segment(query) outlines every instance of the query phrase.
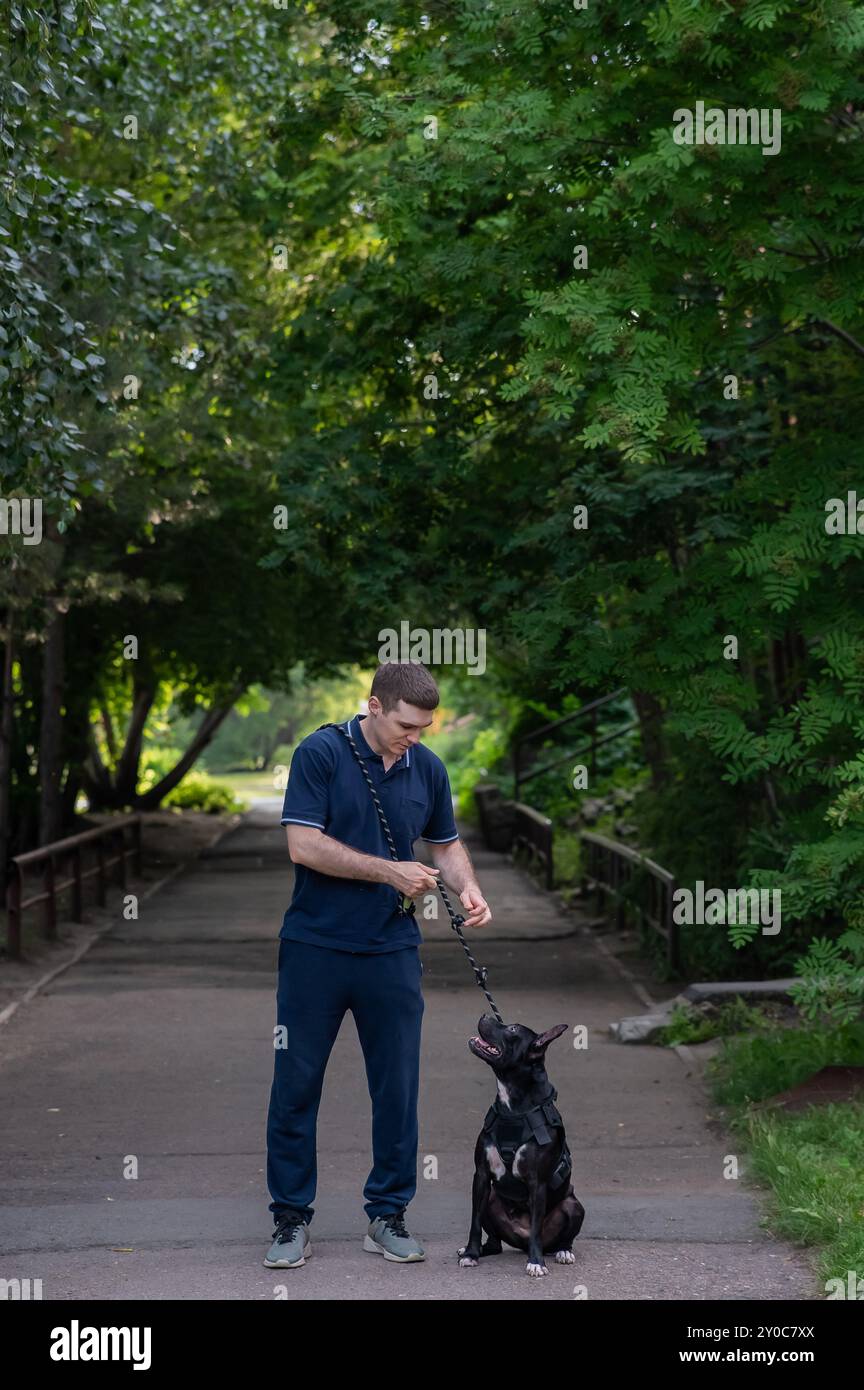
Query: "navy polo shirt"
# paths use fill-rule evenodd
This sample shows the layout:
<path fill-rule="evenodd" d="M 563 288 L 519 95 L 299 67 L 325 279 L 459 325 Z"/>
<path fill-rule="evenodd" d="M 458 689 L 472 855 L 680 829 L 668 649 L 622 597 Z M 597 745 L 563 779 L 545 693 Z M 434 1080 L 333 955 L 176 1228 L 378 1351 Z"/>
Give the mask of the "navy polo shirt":
<path fill-rule="evenodd" d="M 297 863 L 293 895 L 279 937 L 351 952 L 378 953 L 422 944 L 422 936 L 413 916 L 399 916 L 399 892 L 389 884 L 331 876 Z M 368 785 L 344 735 L 332 727 L 312 732 L 294 749 L 280 824 L 311 825 L 351 848 L 389 860 L 391 856 Z M 447 772 L 442 760 L 422 743 L 410 747 L 385 773 L 383 757 L 371 749 L 362 732 L 363 714 L 345 721 L 375 786 L 401 860 L 414 860 L 413 843 L 418 838 L 441 845 L 458 839 Z"/>

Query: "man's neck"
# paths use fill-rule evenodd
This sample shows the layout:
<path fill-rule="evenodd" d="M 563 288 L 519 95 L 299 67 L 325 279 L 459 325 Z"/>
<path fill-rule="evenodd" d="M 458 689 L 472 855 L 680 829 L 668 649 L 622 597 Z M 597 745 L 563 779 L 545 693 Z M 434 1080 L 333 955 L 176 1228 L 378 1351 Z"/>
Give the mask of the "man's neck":
<path fill-rule="evenodd" d="M 358 720 L 359 726 L 370 748 L 375 752 L 381 755 L 385 772 L 389 770 L 398 759 L 392 754 L 386 751 L 379 743 L 374 725 L 371 721 L 371 716 L 367 714 L 362 720 Z"/>

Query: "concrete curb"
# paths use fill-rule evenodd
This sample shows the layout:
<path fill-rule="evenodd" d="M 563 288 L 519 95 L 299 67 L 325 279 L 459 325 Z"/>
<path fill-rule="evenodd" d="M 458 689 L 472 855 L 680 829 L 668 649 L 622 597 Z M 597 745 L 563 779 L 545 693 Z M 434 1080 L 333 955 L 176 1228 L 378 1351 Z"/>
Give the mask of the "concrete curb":
<path fill-rule="evenodd" d="M 581 930 L 591 941 L 594 947 L 625 981 L 639 1000 L 648 1011 L 657 1011 L 660 1007 L 644 987 L 608 948 L 601 938 L 597 937 L 587 926 Z M 679 1059 L 689 1070 L 694 1071 L 701 1076 L 701 1069 L 696 1058 L 687 1045 L 679 1044 L 670 1049 L 675 1052 Z"/>

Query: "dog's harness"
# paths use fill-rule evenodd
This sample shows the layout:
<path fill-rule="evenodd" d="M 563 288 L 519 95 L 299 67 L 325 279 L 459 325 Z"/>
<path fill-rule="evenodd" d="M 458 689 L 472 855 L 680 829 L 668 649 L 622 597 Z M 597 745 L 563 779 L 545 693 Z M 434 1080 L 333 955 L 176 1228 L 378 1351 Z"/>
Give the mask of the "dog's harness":
<path fill-rule="evenodd" d="M 510 1203 L 528 1203 L 529 1191 L 526 1181 L 513 1174 L 514 1155 L 522 1144 L 533 1139 L 542 1147 L 553 1142 L 556 1130 L 562 1130 L 563 1150 L 557 1166 L 546 1184 L 552 1192 L 571 1179 L 572 1161 L 564 1133 L 564 1122 L 555 1104 L 557 1090 L 551 1086 L 547 1097 L 528 1111 L 513 1113 L 497 1098 L 488 1111 L 483 1126 L 485 1140 L 495 1145 L 508 1171 L 500 1178 L 493 1175 L 493 1185 L 500 1196 Z"/>

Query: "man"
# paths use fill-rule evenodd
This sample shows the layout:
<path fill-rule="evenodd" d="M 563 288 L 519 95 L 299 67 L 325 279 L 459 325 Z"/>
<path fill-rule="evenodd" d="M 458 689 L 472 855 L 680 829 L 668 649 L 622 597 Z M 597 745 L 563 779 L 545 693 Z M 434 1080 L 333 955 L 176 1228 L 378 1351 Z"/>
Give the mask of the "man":
<path fill-rule="evenodd" d="M 367 713 L 345 721 L 376 789 L 400 857 L 393 860 L 368 786 L 345 736 L 336 728 L 322 728 L 305 738 L 294 751 L 282 814 L 291 858 L 296 866 L 294 893 L 280 932 L 277 1002 L 278 1040 L 267 1127 L 267 1176 L 276 1228 L 264 1265 L 281 1268 L 299 1267 L 312 1252 L 308 1237 L 317 1182 L 316 1123 L 326 1066 L 346 1009 L 352 1011 L 362 1048 L 373 1109 L 373 1166 L 363 1191 L 369 1224 L 363 1248 L 400 1263 L 425 1259 L 424 1247 L 405 1229 L 404 1211 L 416 1192 L 420 1036 L 424 1003 L 421 989 L 420 932 L 413 914 L 406 912 L 402 901 L 435 891 L 438 873 L 459 893 L 467 926 L 482 927 L 492 918 L 455 825 L 449 781 L 443 762 L 419 741 L 440 698 L 430 673 L 418 663 L 380 665 L 372 682 Z M 412 847 L 418 837 L 428 842 L 437 868 L 414 861 Z"/>

